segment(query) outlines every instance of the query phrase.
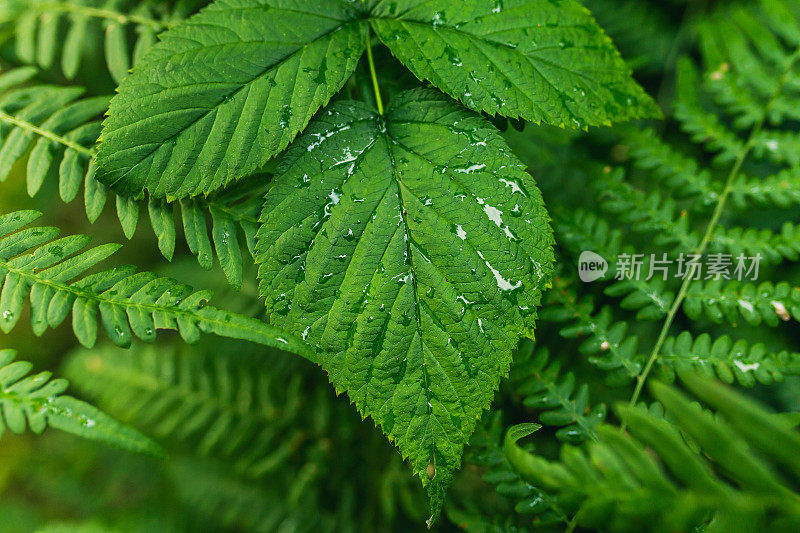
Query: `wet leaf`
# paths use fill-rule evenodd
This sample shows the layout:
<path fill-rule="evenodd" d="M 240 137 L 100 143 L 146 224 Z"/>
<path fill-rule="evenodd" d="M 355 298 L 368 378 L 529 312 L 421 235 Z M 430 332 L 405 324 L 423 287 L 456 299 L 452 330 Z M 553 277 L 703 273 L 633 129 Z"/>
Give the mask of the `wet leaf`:
<path fill-rule="evenodd" d="M 14 361 L 17 352 L 10 350 L 0 350 L 0 438 L 7 428 L 15 433 L 21 433 L 27 428 L 36 433 L 41 433 L 49 426 L 87 439 L 99 441 L 138 453 L 159 456 L 163 455 L 163 450 L 155 443 L 135 430 L 120 423 L 90 404 L 62 394 L 68 385 L 64 379 L 51 379 L 50 372 L 28 375 L 34 365 L 25 361 Z"/>
<path fill-rule="evenodd" d="M 324 111 L 290 150 L 266 198 L 256 249 L 261 287 L 271 321 L 325 350 L 318 357 L 338 391 L 346 391 L 363 415 L 370 415 L 410 461 L 430 493 L 434 515 L 438 514 L 445 491 L 480 413 L 487 408 L 502 377 L 507 373 L 519 336 L 533 336 L 536 305 L 552 274 L 552 234 L 537 186 L 490 124 L 437 91 L 411 90 L 398 96 L 384 118 L 365 103 L 341 102 Z"/>
<path fill-rule="evenodd" d="M 489 0 L 432 2 L 421 0 L 400 0 L 391 2 L 373 1 L 370 21 L 375 31 L 396 57 L 421 79 L 425 79 L 474 110 L 567 127 L 583 127 L 659 115 L 656 105 L 632 79 L 630 71 L 609 39 L 584 6 L 575 0 Z"/>
<path fill-rule="evenodd" d="M 182 197 L 210 193 L 233 180 L 250 174 L 287 146 L 321 106 L 325 105 L 351 75 L 365 47 L 367 24 L 359 19 L 360 7 L 335 0 L 320 0 L 301 4 L 272 0 L 218 0 L 198 14 L 164 33 L 120 85 L 118 94 L 112 101 L 99 147 L 97 178 L 120 194 L 141 196 L 146 189 L 155 197 Z"/>

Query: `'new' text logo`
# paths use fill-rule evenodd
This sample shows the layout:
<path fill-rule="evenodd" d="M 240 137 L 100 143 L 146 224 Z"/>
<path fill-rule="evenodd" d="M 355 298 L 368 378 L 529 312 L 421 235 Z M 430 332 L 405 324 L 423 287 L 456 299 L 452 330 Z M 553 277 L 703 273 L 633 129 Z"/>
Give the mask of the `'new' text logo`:
<path fill-rule="evenodd" d="M 601 278 L 604 276 L 608 269 L 608 263 L 602 256 L 592 251 L 583 251 L 579 258 L 579 277 L 584 282 L 592 282 Z"/>

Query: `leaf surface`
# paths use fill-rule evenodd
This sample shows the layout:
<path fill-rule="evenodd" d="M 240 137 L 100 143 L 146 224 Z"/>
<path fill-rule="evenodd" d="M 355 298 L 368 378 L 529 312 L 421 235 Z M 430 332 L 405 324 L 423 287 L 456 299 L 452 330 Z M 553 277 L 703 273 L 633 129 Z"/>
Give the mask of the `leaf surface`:
<path fill-rule="evenodd" d="M 352 74 L 365 47 L 368 26 L 359 17 L 361 7 L 337 0 L 300 1 L 296 0 L 219 0 L 163 34 L 160 42 L 150 49 L 120 86 L 118 95 L 112 100 L 99 149 L 97 178 L 120 194 L 141 196 L 145 189 L 157 197 L 183 197 L 209 193 L 235 179 L 248 175 L 287 146 L 321 106 L 325 105 Z"/>
<path fill-rule="evenodd" d="M 487 0 L 434 2 L 423 0 L 400 0 L 389 2 L 373 0 L 370 16 L 371 24 L 378 36 L 417 77 L 428 81 L 474 110 L 569 127 L 583 127 L 659 115 L 658 108 L 632 78 L 628 68 L 612 43 L 584 6 L 575 0 Z"/>
<path fill-rule="evenodd" d="M 384 118 L 366 103 L 338 102 L 320 115 L 287 154 L 268 193 L 257 238 L 256 257 L 260 264 L 259 277 L 270 320 L 324 350 L 317 356 L 338 391 L 346 391 L 363 416 L 370 415 L 402 452 L 428 488 L 435 516 L 479 414 L 488 406 L 501 378 L 506 374 L 520 335 L 533 336 L 535 309 L 552 276 L 552 234 L 538 188 L 495 130 L 485 121 L 434 90 L 412 90 L 398 96 Z"/>

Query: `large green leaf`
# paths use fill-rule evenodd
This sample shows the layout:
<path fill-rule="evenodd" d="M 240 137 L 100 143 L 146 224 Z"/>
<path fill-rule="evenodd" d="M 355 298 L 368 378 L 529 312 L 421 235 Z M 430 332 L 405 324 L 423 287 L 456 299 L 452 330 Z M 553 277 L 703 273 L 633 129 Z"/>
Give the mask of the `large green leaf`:
<path fill-rule="evenodd" d="M 302 2 L 295 0 L 218 0 L 198 14 L 166 32 L 120 85 L 119 93 L 112 101 L 99 149 L 97 178 L 121 194 L 140 195 L 145 189 L 158 197 L 179 197 L 207 193 L 239 177 L 250 174 L 286 146 L 352 74 L 365 47 L 368 26 L 360 17 L 360 6 L 337 0 Z"/>
<path fill-rule="evenodd" d="M 584 7 L 576 0 L 453 0 L 435 2 L 424 0 L 372 0 L 371 24 L 378 36 L 417 77 L 425 79 L 474 110 L 570 127 L 608 124 L 633 118 L 658 116 L 659 112 L 655 104 L 631 78 L 630 71 L 609 39 Z"/>
<path fill-rule="evenodd" d="M 631 78 L 630 72 L 612 44 L 587 11 L 575 0 L 484 0 L 431 2 L 422 0 L 381 1 L 218 0 L 198 14 L 168 30 L 122 82 L 110 108 L 98 154 L 98 179 L 121 194 L 140 196 L 145 189 L 157 197 L 183 197 L 209 193 L 232 180 L 252 173 L 270 158 L 283 150 L 351 76 L 365 47 L 370 25 L 391 51 L 421 79 L 426 79 L 474 110 L 560 125 L 585 127 L 659 114 L 655 104 Z"/>
<path fill-rule="evenodd" d="M 266 198 L 256 249 L 261 287 L 271 322 L 294 332 L 322 349 L 318 359 L 338 391 L 346 391 L 361 413 L 372 417 L 407 458 L 428 488 L 435 516 L 477 417 L 488 406 L 501 378 L 506 374 L 520 335 L 532 336 L 536 306 L 552 275 L 553 237 L 538 188 L 490 124 L 434 90 L 412 90 L 398 96 L 384 118 L 365 103 L 341 102 L 325 111 L 289 151 Z"/>

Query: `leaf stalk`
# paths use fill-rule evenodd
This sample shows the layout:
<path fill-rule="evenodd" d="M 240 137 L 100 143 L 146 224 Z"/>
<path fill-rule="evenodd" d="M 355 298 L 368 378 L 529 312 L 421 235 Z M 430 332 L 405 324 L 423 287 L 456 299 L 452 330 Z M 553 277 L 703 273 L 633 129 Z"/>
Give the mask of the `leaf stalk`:
<path fill-rule="evenodd" d="M 368 36 L 367 41 L 367 56 L 375 97 L 377 108 L 380 115 L 384 115 L 384 110 L 380 90 L 380 88 L 376 72 L 372 50 L 371 41 L 371 36 Z"/>

